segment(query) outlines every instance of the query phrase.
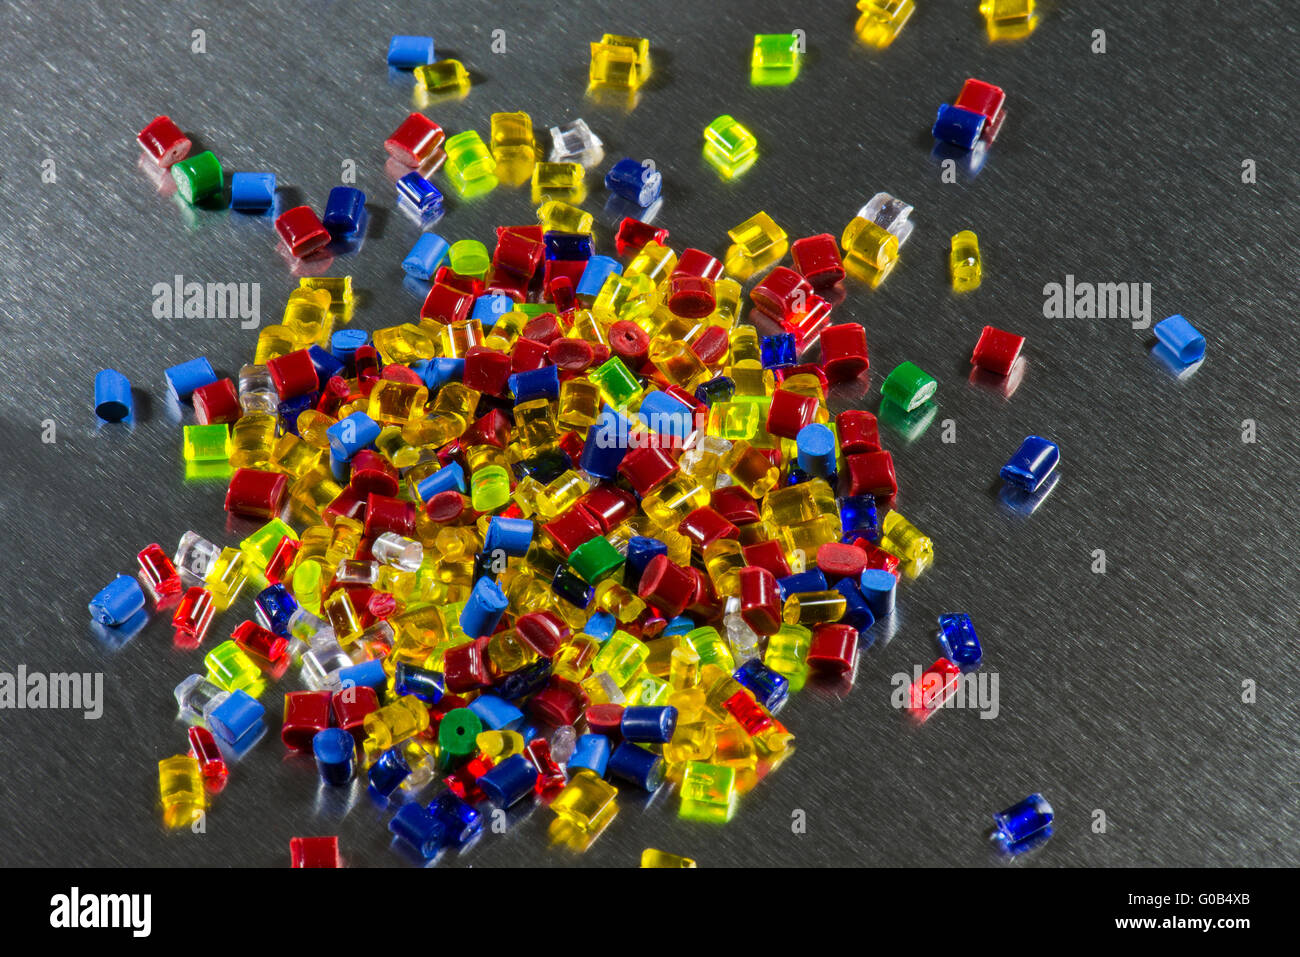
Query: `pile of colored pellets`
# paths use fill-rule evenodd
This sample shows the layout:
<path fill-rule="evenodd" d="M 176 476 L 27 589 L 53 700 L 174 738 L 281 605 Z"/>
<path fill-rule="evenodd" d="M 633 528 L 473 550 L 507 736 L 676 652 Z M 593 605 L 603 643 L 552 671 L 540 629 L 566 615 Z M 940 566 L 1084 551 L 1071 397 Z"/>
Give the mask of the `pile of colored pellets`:
<path fill-rule="evenodd" d="M 603 145 L 582 120 L 553 128 L 546 162 L 527 113 L 494 113 L 487 142 L 472 129 L 450 136 L 419 111 L 404 119 L 383 146 L 401 168 L 395 201 L 424 227 L 402 267 L 429 288 L 418 317 L 369 333 L 352 326 L 355 301 L 350 276 L 302 278 L 279 324 L 261 329 L 251 363 L 225 379 L 201 356 L 165 371 L 170 395 L 193 406 L 195 423 L 182 427 L 187 478 L 227 480 L 226 511 L 259 527 L 225 548 L 188 531 L 173 554 L 153 543 L 138 553 L 139 576 L 118 575 L 89 605 L 98 625 L 130 636 L 154 613 L 170 614 L 178 648 L 201 649 L 217 615 L 251 594 L 256 617 L 237 623 L 174 690 L 191 747 L 158 763 L 164 824 L 189 827 L 226 785 L 230 763 L 266 737 L 265 689 L 283 684 L 282 745 L 313 756 L 324 784 L 343 787 L 358 776 L 393 809 L 388 828 L 424 860 L 476 839 L 486 810 L 538 799 L 552 810 L 551 841 L 582 850 L 616 817 L 620 789 L 648 792 L 676 784 L 683 819 L 727 822 L 741 797 L 794 752 L 794 736 L 777 717 L 789 697 L 812 679 L 851 684 L 876 621 L 892 614 L 899 579 L 919 575 L 935 558 L 931 540 L 893 507 L 899 483 L 870 411 L 828 412 L 827 388 L 863 375 L 870 365 L 864 327 L 834 320 L 827 292 L 851 275 L 874 286 L 888 276 L 912 230 L 911 206 L 884 192 L 871 198 L 841 232 L 793 240 L 763 211 L 731 229 L 725 254 L 671 247 L 668 230 L 649 224 L 662 202 L 662 178 L 649 161 L 617 160 L 603 182 L 633 212 L 618 225 L 611 256 L 596 253 L 592 216 L 576 205 Z M 364 231 L 366 196 L 352 186 L 332 189 L 321 217 L 307 206 L 276 212 L 274 173 L 234 172 L 229 181 L 232 208 L 272 215 L 287 257 L 310 257 Z M 492 251 L 474 238 L 449 242 L 429 229 L 443 217 L 438 171 L 462 197 L 487 193 L 524 166 L 538 206 L 536 223 L 498 227 Z M 183 200 L 200 206 L 222 195 L 226 173 L 212 151 L 190 156 L 190 139 L 163 115 L 138 134 L 149 161 L 170 173 Z M 942 707 L 983 652 L 969 615 L 952 613 L 938 619 L 941 656 L 912 688 L 907 710 L 922 721 Z M 991 143 L 1003 117 L 1003 91 L 973 78 L 935 123 L 935 137 L 964 148 Z M 591 84 L 635 91 L 651 71 L 648 40 L 607 35 L 591 46 Z M 469 76 L 459 62 L 436 59 L 432 37 L 394 37 L 388 60 L 428 91 L 464 90 Z M 725 179 L 743 174 L 758 157 L 753 134 L 726 115 L 704 130 L 704 155 Z M 1009 488 L 1042 496 L 1060 456 L 1054 442 L 1030 435 L 1001 472 Z M 882 381 L 882 414 L 924 415 L 938 384 L 916 364 L 903 361 Z M 996 817 L 996 836 L 1011 846 L 1050 833 L 1051 807 L 1035 794 Z M 790 82 L 798 72 L 798 36 L 755 37 L 755 84 Z M 1024 338 L 985 326 L 970 360 L 986 376 L 1013 375 Z M 130 383 L 112 369 L 96 377 L 96 412 L 107 421 L 130 417 Z M 952 237 L 953 289 L 979 286 L 979 241 L 968 229 Z M 293 866 L 340 866 L 335 837 L 294 838 Z M 902 29 L 912 3 L 864 3 L 859 32 Z M 689 860 L 648 848 L 644 866 L 694 866 Z"/>

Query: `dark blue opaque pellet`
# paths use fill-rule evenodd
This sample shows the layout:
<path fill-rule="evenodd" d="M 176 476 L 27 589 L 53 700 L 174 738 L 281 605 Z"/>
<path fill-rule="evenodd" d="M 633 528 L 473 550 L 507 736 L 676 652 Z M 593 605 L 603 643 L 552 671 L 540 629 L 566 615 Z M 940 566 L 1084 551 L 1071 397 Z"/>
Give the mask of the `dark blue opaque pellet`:
<path fill-rule="evenodd" d="M 755 658 L 743 663 L 733 674 L 734 679 L 750 691 L 758 702 L 772 712 L 777 711 L 788 700 L 789 690 L 789 682 L 786 677 L 763 664 L 759 659 Z"/>
<path fill-rule="evenodd" d="M 977 666 L 982 659 L 982 648 L 971 619 L 967 614 L 943 614 L 938 617 L 939 633 L 939 641 L 945 657 L 957 664 L 966 667 Z"/>
<path fill-rule="evenodd" d="M 784 602 L 791 594 L 824 591 L 829 587 L 825 574 L 819 569 L 813 569 L 777 579 L 780 600 Z"/>
<path fill-rule="evenodd" d="M 499 808 L 509 808 L 533 792 L 538 776 L 538 772 L 528 759 L 521 755 L 516 754 L 504 760 L 478 779 L 477 784 L 491 802 Z"/>
<path fill-rule="evenodd" d="M 437 188 L 417 172 L 410 172 L 398 179 L 396 184 L 399 197 L 409 203 L 422 215 L 429 216 L 443 212 L 443 195 Z"/>
<path fill-rule="evenodd" d="M 670 706 L 633 706 L 624 708 L 619 730 L 625 740 L 634 742 L 665 743 L 671 740 L 677 725 L 678 717 L 677 708 Z"/>
<path fill-rule="evenodd" d="M 571 567 L 566 564 L 558 567 L 552 577 L 551 586 L 553 593 L 580 609 L 585 609 L 590 603 L 594 595 L 594 588 L 586 583 Z"/>
<path fill-rule="evenodd" d="M 994 839 L 1014 850 L 1016 845 L 1022 845 L 1051 826 L 1054 816 L 1053 809 L 1040 793 L 1034 793 L 1003 811 L 993 815 L 995 826 Z"/>
<path fill-rule="evenodd" d="M 258 594 L 255 599 L 255 609 L 258 622 L 264 627 L 278 635 L 287 637 L 290 633 L 290 621 L 293 615 L 299 608 L 298 602 L 283 584 L 277 583 L 269 586 Z"/>
<path fill-rule="evenodd" d="M 169 392 L 179 401 L 188 401 L 195 389 L 216 382 L 217 377 L 209 360 L 205 357 L 198 357 L 166 369 L 164 374 L 168 384 Z"/>
<path fill-rule="evenodd" d="M 330 728 L 319 731 L 313 738 L 313 751 L 320 776 L 325 783 L 332 785 L 343 785 L 351 780 L 353 772 L 356 744 L 355 740 L 349 732 L 338 728 Z"/>
<path fill-rule="evenodd" d="M 617 477 L 617 468 L 629 450 L 626 438 L 632 431 L 628 422 L 615 411 L 606 408 L 599 415 L 596 422 L 589 428 L 580 458 L 581 468 L 592 476 L 612 481 Z"/>
<path fill-rule="evenodd" d="M 1058 445 L 1040 436 L 1030 435 L 1022 443 L 1016 452 L 1000 470 L 1000 477 L 1005 481 L 1029 493 L 1035 493 L 1057 466 L 1060 457 Z"/>
<path fill-rule="evenodd" d="M 378 796 L 388 798 L 412 772 L 399 746 L 387 750 L 378 757 L 368 771 L 368 786 L 370 791 Z"/>
<path fill-rule="evenodd" d="M 790 486 L 806 483 L 814 477 L 796 465 L 791 465 L 787 472 L 785 485 Z M 834 476 L 832 475 L 829 480 L 828 484 L 834 483 Z"/>
<path fill-rule="evenodd" d="M 842 594 L 846 601 L 846 609 L 840 621 L 857 629 L 860 633 L 868 630 L 875 622 L 874 615 L 855 582 L 849 578 L 844 578 L 831 587 Z"/>
<path fill-rule="evenodd" d="M 650 206 L 660 197 L 662 190 L 662 174 L 648 161 L 640 161 L 630 158 L 625 158 L 616 162 L 606 175 L 604 181 L 607 188 L 616 195 L 643 209 Z"/>
<path fill-rule="evenodd" d="M 608 761 L 607 770 L 610 776 L 618 778 L 649 792 L 653 792 L 663 783 L 665 775 L 665 765 L 662 757 L 638 745 L 625 741 L 616 748 Z"/>
<path fill-rule="evenodd" d="M 578 769 L 588 769 L 600 777 L 604 777 L 611 749 L 609 739 L 603 735 L 590 733 L 579 736 L 576 742 L 573 754 L 568 763 L 570 775 Z"/>
<path fill-rule="evenodd" d="M 345 376 L 347 371 L 347 365 L 346 361 L 317 345 L 312 345 L 307 351 L 315 367 L 319 382 L 323 384 L 335 376 Z"/>
<path fill-rule="evenodd" d="M 483 830 L 481 814 L 473 807 L 449 792 L 445 792 L 429 803 L 429 810 L 444 827 L 448 840 L 458 845 L 465 845 Z"/>
<path fill-rule="evenodd" d="M 469 710 L 476 714 L 486 729 L 495 730 L 509 729 L 523 719 L 523 712 L 498 695 L 487 693 L 480 695 L 469 704 Z"/>
<path fill-rule="evenodd" d="M 119 574 L 115 579 L 97 593 L 88 604 L 90 614 L 95 621 L 107 625 L 119 625 L 144 608 L 146 598 L 136 578 Z"/>
<path fill-rule="evenodd" d="M 642 536 L 634 536 L 629 539 L 624 572 L 624 585 L 635 591 L 644 570 L 654 557 L 668 554 L 668 545 L 658 539 Z"/>
<path fill-rule="evenodd" d="M 546 259 L 570 262 L 588 260 L 593 256 L 594 252 L 592 237 L 587 234 L 549 231 L 544 233 L 545 253 Z"/>
<path fill-rule="evenodd" d="M 983 131 L 986 119 L 982 114 L 944 103 L 939 107 L 936 120 L 931 132 L 935 138 L 964 150 L 969 150 L 973 148 Z"/>
<path fill-rule="evenodd" d="M 715 404 L 730 401 L 735 392 L 735 381 L 729 376 L 716 376 L 697 387 L 694 394 L 697 400 L 711 407 Z"/>
<path fill-rule="evenodd" d="M 358 232 L 364 220 L 366 198 L 363 191 L 350 186 L 336 186 L 330 190 L 322 219 L 322 223 L 333 237 L 350 236 Z"/>
<path fill-rule="evenodd" d="M 513 470 L 518 481 L 528 475 L 543 485 L 548 484 L 573 466 L 571 457 L 561 449 L 551 449 L 515 463 Z"/>
<path fill-rule="evenodd" d="M 130 383 L 126 376 L 114 369 L 104 369 L 97 373 L 94 382 L 94 406 L 96 415 L 102 420 L 108 422 L 119 422 L 131 415 L 133 406 Z"/>
<path fill-rule="evenodd" d="M 399 696 L 412 695 L 429 704 L 437 704 L 445 694 L 445 685 L 444 676 L 436 671 L 419 667 L 406 662 L 398 662 L 394 671 L 394 691 Z"/>
<path fill-rule="evenodd" d="M 864 538 L 873 542 L 878 542 L 881 536 L 879 514 L 874 496 L 869 495 L 845 496 L 839 502 L 841 522 L 847 538 Z"/>
<path fill-rule="evenodd" d="M 540 399 L 551 401 L 558 401 L 560 384 L 559 377 L 559 366 L 549 365 L 541 368 L 512 374 L 508 380 L 508 386 L 514 397 L 516 405 Z"/>
<path fill-rule="evenodd" d="M 770 369 L 793 365 L 797 362 L 797 358 L 795 337 L 791 332 L 767 336 L 762 336 L 760 350 L 762 364 L 765 369 Z"/>
<path fill-rule="evenodd" d="M 299 435 L 297 421 L 302 412 L 315 408 L 319 400 L 319 392 L 313 392 L 284 400 L 278 404 L 277 411 L 280 421 L 282 434 L 287 432 L 296 436 Z"/>
<path fill-rule="evenodd" d="M 265 727 L 265 708 L 255 699 L 242 690 L 236 690 L 207 715 L 206 723 L 212 733 L 238 750 L 261 735 Z"/>
<path fill-rule="evenodd" d="M 549 660 L 542 659 L 534 664 L 508 675 L 498 684 L 493 687 L 501 697 L 512 701 L 521 699 L 538 691 L 547 684 L 551 674 L 551 664 Z"/>
<path fill-rule="evenodd" d="M 408 844 L 426 861 L 434 858 L 447 840 L 447 827 L 438 817 L 417 803 L 408 803 L 403 805 L 389 822 L 389 828 L 392 833 Z"/>

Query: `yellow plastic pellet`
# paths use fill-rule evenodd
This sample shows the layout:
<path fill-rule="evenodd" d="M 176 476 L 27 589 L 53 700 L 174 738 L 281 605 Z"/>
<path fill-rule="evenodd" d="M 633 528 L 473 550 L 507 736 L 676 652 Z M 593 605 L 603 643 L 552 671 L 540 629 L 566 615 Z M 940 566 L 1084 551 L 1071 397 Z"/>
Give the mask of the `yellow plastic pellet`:
<path fill-rule="evenodd" d="M 915 0 L 858 0 L 857 7 L 861 14 L 854 28 L 857 38 L 869 46 L 881 49 L 889 46 L 902 30 L 915 11 Z"/>
<path fill-rule="evenodd" d="M 979 11 L 985 19 L 988 34 L 990 41 L 1016 40 L 1029 35 L 1037 27 L 1038 15 L 1036 8 L 1036 0 L 980 0 Z"/>
<path fill-rule="evenodd" d="M 641 868 L 697 868 L 696 862 L 692 859 L 672 854 L 652 848 L 646 848 L 642 854 L 640 864 Z"/>
<path fill-rule="evenodd" d="M 977 234 L 970 230 L 963 230 L 951 236 L 949 262 L 952 287 L 955 292 L 971 291 L 978 288 L 982 279 L 982 261 Z"/>
<path fill-rule="evenodd" d="M 196 758 L 186 755 L 176 755 L 158 762 L 160 799 L 162 805 L 164 825 L 169 828 L 178 828 L 192 825 L 205 811 L 207 803 L 201 769 Z"/>
<path fill-rule="evenodd" d="M 595 217 L 590 213 L 564 202 L 549 200 L 541 204 L 537 211 L 538 222 L 548 231 L 591 234 Z"/>

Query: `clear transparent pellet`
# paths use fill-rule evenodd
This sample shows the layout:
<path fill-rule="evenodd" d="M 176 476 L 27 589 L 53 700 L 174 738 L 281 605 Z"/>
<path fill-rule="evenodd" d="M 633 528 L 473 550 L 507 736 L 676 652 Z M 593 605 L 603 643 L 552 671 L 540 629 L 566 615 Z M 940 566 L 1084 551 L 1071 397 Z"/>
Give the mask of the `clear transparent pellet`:
<path fill-rule="evenodd" d="M 421 567 L 423 560 L 423 545 L 418 541 L 390 532 L 385 532 L 376 538 L 372 546 L 372 554 L 377 561 L 407 571 L 416 571 Z"/>
<path fill-rule="evenodd" d="M 274 414 L 278 412 L 280 397 L 266 365 L 248 364 L 240 368 L 238 375 L 238 390 L 240 405 L 244 412 L 262 411 Z"/>
<path fill-rule="evenodd" d="M 882 192 L 876 194 L 858 211 L 857 216 L 875 223 L 896 236 L 900 247 L 904 244 L 913 231 L 914 223 L 909 219 L 914 207 L 886 193 Z"/>
<path fill-rule="evenodd" d="M 599 164 L 603 158 L 603 143 L 591 130 L 583 119 L 579 118 L 560 126 L 551 127 L 549 131 L 552 141 L 552 147 L 549 162 L 577 162 L 588 168 Z"/>
<path fill-rule="evenodd" d="M 220 556 L 222 549 L 193 531 L 186 531 L 181 538 L 173 562 L 188 586 L 203 584 L 209 572 Z"/>
<path fill-rule="evenodd" d="M 211 703 L 224 701 L 229 693 L 202 675 L 192 674 L 179 683 L 173 691 L 183 720 L 190 724 L 199 724 L 203 722 L 205 714 L 216 706 Z"/>
<path fill-rule="evenodd" d="M 551 737 L 550 742 L 551 755 L 555 761 L 561 764 L 566 764 L 572 756 L 576 747 L 577 733 L 575 728 L 570 725 L 564 725 L 557 728 Z"/>

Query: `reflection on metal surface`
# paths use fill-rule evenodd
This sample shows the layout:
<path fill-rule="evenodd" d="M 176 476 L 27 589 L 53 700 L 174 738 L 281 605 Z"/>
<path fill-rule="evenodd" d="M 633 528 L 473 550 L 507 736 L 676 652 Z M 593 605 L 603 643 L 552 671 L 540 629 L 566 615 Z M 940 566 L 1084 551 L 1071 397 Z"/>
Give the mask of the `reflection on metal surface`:
<path fill-rule="evenodd" d="M 1060 472 L 1053 472 L 1036 492 L 1030 493 L 1010 483 L 1004 482 L 998 492 L 998 500 L 1004 508 L 1021 517 L 1027 517 L 1033 514 L 1048 498 L 1060 480 Z"/>
<path fill-rule="evenodd" d="M 1149 351 L 1152 358 L 1156 360 L 1163 370 L 1175 379 L 1180 381 L 1190 379 L 1200 368 L 1204 362 L 1203 358 L 1190 363 L 1182 363 L 1173 351 L 1163 343 L 1157 342 Z"/>
<path fill-rule="evenodd" d="M 1009 399 L 1021 385 L 1027 369 L 1027 360 L 1022 356 L 1017 358 L 1007 375 L 1003 376 L 973 365 L 968 380 L 969 384 L 985 391 L 999 395 L 1005 399 Z"/>
<path fill-rule="evenodd" d="M 897 435 L 904 444 L 910 444 L 922 436 L 932 425 L 937 415 L 937 401 L 931 399 L 909 413 L 900 406 L 888 398 L 882 398 L 878 410 L 878 421 Z"/>

